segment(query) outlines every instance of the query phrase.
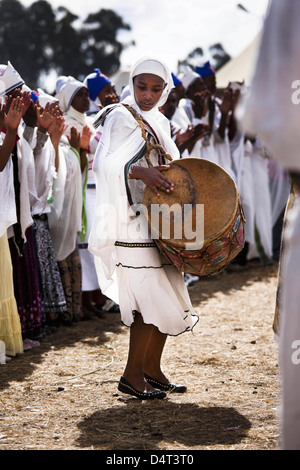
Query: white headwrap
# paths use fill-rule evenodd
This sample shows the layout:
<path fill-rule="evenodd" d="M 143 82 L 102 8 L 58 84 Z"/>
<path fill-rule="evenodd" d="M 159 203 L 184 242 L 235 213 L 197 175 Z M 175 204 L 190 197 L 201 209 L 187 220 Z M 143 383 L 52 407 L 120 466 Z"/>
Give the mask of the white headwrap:
<path fill-rule="evenodd" d="M 178 150 L 173 141 L 169 139 L 170 135 L 169 121 L 165 117 L 159 110 L 159 107 L 163 106 L 167 100 L 170 92 L 174 87 L 173 79 L 170 71 L 166 65 L 158 59 L 149 57 L 143 57 L 136 62 L 132 69 L 129 79 L 129 85 L 130 95 L 123 100 L 124 103 L 129 105 L 135 109 L 151 126 L 155 131 L 160 141 L 161 145 L 163 145 L 169 154 L 173 155 L 176 158 Z M 135 99 L 133 81 L 134 77 L 141 74 L 147 74 L 145 73 L 156 75 L 162 78 L 166 85 L 158 102 L 155 107 L 148 111 L 144 111 L 140 109 Z"/>
<path fill-rule="evenodd" d="M 78 90 L 83 87 L 85 88 L 85 85 L 81 82 L 77 80 L 73 77 L 69 76 L 63 83 L 59 89 L 55 97 L 58 99 L 61 108 L 64 113 L 68 111 L 71 105 L 73 99 Z"/>
<path fill-rule="evenodd" d="M 7 65 L 0 65 L 0 96 L 2 96 L 6 94 L 11 90 L 15 88 L 24 84 L 24 81 L 17 71 L 14 68 L 10 62 L 9 63 L 9 60 Z"/>
<path fill-rule="evenodd" d="M 198 73 L 194 72 L 191 68 L 187 68 L 187 69 L 182 77 L 180 77 L 180 81 L 181 80 L 184 87 L 187 90 L 190 85 L 198 78 L 200 77 Z"/>
<path fill-rule="evenodd" d="M 38 98 L 39 104 L 43 107 L 45 107 L 47 103 L 54 103 L 58 102 L 58 99 L 55 97 L 46 93 L 43 89 L 39 88 L 38 87 L 37 91 L 39 95 Z"/>
<path fill-rule="evenodd" d="M 133 67 L 130 75 L 129 82 L 129 87 L 131 96 L 134 97 L 133 80 L 137 75 L 144 74 L 151 74 L 156 75 L 162 78 L 166 85 L 164 89 L 160 99 L 156 106 L 159 107 L 163 106 L 167 100 L 169 94 L 172 88 L 174 88 L 174 84 L 171 73 L 166 65 L 160 61 L 156 59 L 148 57 L 145 57 L 138 60 Z"/>

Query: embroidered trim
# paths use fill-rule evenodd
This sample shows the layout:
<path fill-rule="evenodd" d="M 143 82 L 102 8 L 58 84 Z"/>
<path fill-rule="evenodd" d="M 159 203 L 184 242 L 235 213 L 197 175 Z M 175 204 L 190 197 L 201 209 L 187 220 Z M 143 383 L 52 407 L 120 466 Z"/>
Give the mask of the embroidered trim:
<path fill-rule="evenodd" d="M 79 249 L 87 249 L 88 247 L 88 243 L 79 243 L 78 246 Z"/>
<path fill-rule="evenodd" d="M 126 164 L 124 167 L 124 171 L 125 183 L 128 201 L 130 206 L 132 206 L 133 202 L 131 193 L 128 180 L 129 173 L 132 166 L 145 156 L 147 148 L 146 144 L 144 144 L 144 145 L 140 151 L 128 162 Z"/>
<path fill-rule="evenodd" d="M 136 243 L 130 242 L 122 242 L 116 241 L 115 244 L 115 246 L 132 247 L 156 247 L 156 246 L 155 242 Z"/>
<path fill-rule="evenodd" d="M 122 263 L 118 263 L 117 265 L 116 263 L 116 267 L 122 266 L 123 268 L 136 269 L 163 269 L 165 265 L 166 266 L 170 266 L 173 264 L 163 264 L 160 266 L 137 266 L 123 265 Z"/>

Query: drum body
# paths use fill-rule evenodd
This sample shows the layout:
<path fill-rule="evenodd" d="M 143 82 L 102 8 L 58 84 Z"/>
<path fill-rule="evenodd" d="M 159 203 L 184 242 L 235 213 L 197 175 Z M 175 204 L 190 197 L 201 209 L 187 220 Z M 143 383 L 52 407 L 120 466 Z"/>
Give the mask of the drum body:
<path fill-rule="evenodd" d="M 172 162 L 165 174 L 174 184 L 174 191 L 157 196 L 147 187 L 144 192 L 143 203 L 152 237 L 156 243 L 161 253 L 167 258 L 182 272 L 197 275 L 201 277 L 215 275 L 224 270 L 243 248 L 245 240 L 245 221 L 242 207 L 236 185 L 228 173 L 218 165 L 200 158 L 184 158 Z"/>

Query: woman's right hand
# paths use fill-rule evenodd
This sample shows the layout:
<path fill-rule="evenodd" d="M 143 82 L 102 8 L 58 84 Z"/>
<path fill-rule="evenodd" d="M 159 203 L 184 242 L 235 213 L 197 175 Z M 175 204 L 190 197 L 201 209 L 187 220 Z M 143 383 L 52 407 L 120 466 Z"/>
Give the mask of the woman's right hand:
<path fill-rule="evenodd" d="M 130 175 L 130 179 L 141 179 L 147 187 L 148 186 L 158 197 L 160 194 L 160 190 L 168 193 L 174 189 L 174 183 L 165 176 L 162 172 L 167 171 L 170 167 L 170 165 L 159 165 L 161 166 L 148 167 L 150 168 L 145 167 L 133 166 Z"/>

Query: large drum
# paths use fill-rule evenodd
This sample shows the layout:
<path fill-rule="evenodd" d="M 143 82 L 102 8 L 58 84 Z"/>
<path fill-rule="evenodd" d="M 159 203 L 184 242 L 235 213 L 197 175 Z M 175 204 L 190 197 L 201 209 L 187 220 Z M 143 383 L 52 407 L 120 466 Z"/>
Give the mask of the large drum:
<path fill-rule="evenodd" d="M 159 197 L 147 187 L 144 192 L 143 204 L 151 234 L 162 254 L 167 258 L 182 272 L 201 276 L 210 276 L 221 273 L 243 248 L 245 240 L 244 236 L 245 222 L 242 207 L 236 185 L 230 175 L 218 165 L 204 159 L 196 158 L 184 158 L 172 162 L 165 174 L 174 184 L 174 191 L 169 193 L 161 192 Z"/>

